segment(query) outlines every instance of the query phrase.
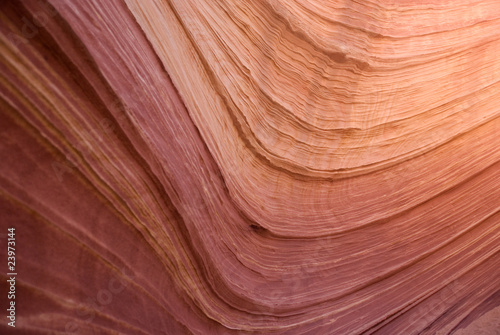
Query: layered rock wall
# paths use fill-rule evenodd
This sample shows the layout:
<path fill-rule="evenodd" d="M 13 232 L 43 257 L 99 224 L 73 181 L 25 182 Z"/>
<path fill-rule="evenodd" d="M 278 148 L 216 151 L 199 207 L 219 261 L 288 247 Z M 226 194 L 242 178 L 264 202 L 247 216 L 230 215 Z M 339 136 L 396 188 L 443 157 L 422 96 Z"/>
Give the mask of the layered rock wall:
<path fill-rule="evenodd" d="M 0 206 L 2 239 L 12 225 L 18 233 L 17 327 L 26 333 L 229 334 L 252 333 L 317 334 L 460 334 L 498 331 L 500 275 L 500 8 L 497 1 L 317 1 L 219 1 L 185 0 L 36 1 L 26 0 L 0 3 L 0 93 L 1 121 Z M 6 286 L 6 273 L 0 273 L 2 287 Z"/>

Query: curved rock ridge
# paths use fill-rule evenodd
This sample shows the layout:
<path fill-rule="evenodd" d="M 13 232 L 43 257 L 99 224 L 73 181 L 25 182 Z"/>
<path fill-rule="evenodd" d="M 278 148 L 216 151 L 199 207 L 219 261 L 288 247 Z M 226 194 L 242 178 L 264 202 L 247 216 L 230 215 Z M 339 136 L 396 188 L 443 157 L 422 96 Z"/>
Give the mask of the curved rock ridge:
<path fill-rule="evenodd" d="M 500 7 L 498 1 L 377 1 L 261 0 L 256 1 L 156 0 L 65 1 L 26 0 L 0 3 L 0 159 L 0 239 L 7 242 L 7 228 L 16 228 L 16 331 L 33 334 L 499 334 L 500 289 Z M 8 292 L 8 273 L 0 272 L 2 292 Z M 11 333 L 13 328 L 2 321 L 1 333 Z M 10 302 L 2 297 L 0 305 L 6 310 Z M 0 253 L 6 262 L 7 248 L 2 247 Z"/>

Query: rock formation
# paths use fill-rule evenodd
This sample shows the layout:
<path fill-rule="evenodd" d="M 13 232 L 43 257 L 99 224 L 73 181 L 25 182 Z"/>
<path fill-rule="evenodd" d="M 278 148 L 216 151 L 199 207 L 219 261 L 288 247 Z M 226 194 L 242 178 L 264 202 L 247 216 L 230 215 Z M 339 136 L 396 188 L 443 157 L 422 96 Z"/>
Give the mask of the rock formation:
<path fill-rule="evenodd" d="M 0 111 L 0 167 L 1 261 L 7 264 L 6 228 L 16 227 L 17 297 L 17 330 L 24 334 L 274 334 L 498 334 L 500 326 L 500 6 L 497 0 L 479 2 L 423 0 L 406 1 L 236 0 L 81 0 L 19 1 L 0 2 Z M 7 272 L 1 271 L 2 291 L 7 293 Z M 14 331 L 2 318 L 1 333 Z M 7 309 L 7 300 L 2 293 L 1 310 Z"/>

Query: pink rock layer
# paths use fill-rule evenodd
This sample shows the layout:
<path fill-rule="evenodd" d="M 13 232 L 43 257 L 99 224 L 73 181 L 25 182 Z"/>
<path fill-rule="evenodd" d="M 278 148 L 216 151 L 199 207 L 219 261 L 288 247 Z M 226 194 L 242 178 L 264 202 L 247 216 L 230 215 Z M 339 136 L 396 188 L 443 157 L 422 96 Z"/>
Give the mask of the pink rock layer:
<path fill-rule="evenodd" d="M 273 334 L 498 334 L 500 295 L 500 6 L 497 0 L 471 1 L 293 1 L 277 0 L 241 1 L 175 0 L 45 1 L 25 0 L 0 3 L 0 153 L 1 261 L 7 263 L 7 228 L 16 227 L 16 332 L 24 334 Z M 7 271 L 0 272 L 1 310 L 6 311 Z M 0 326 L 1 333 L 14 333 L 4 318 Z"/>

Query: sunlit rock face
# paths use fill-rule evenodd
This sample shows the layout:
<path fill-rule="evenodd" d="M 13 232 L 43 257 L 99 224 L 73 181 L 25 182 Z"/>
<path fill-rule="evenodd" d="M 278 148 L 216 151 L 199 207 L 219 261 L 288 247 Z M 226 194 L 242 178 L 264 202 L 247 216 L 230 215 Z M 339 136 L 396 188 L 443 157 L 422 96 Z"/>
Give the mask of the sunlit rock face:
<path fill-rule="evenodd" d="M 25 334 L 192 334 L 498 334 L 500 325 L 500 5 L 497 0 L 418 1 L 224 0 L 53 1 L 3 1 L 0 5 L 0 159 L 1 262 L 7 263 L 6 229 L 16 227 L 17 297 L 16 331 Z M 2 291 L 7 292 L 7 271 L 0 273 Z M 2 318 L 1 333 L 13 331 Z M 5 312 L 8 303 L 2 292 L 1 306 Z"/>

